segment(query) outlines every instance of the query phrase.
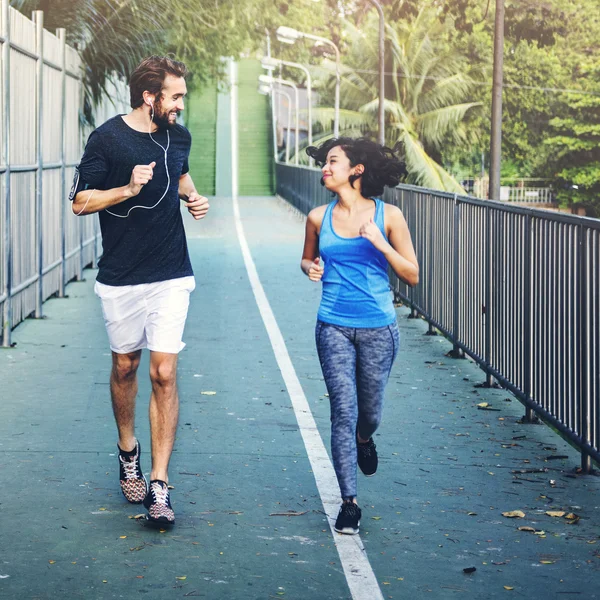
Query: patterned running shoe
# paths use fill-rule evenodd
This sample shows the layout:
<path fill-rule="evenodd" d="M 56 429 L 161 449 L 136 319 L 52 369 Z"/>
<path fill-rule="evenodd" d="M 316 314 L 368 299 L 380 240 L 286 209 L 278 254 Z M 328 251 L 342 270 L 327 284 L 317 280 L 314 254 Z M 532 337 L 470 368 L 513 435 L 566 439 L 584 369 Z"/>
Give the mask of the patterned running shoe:
<path fill-rule="evenodd" d="M 341 506 L 334 528 L 336 532 L 351 535 L 357 534 L 359 530 L 361 516 L 361 510 L 354 502 L 344 502 Z"/>
<path fill-rule="evenodd" d="M 143 503 L 148 511 L 147 519 L 155 523 L 162 525 L 172 525 L 175 521 L 175 517 L 174 512 L 171 506 L 170 497 L 167 483 L 161 480 L 151 480 L 150 487 Z"/>
<path fill-rule="evenodd" d="M 373 476 L 377 470 L 378 464 L 378 455 L 376 450 L 376 446 L 371 437 L 366 443 L 359 443 L 357 440 L 357 459 L 358 465 L 361 470 L 366 476 Z"/>
<path fill-rule="evenodd" d="M 119 448 L 120 485 L 123 494 L 128 502 L 136 504 L 142 503 L 147 493 L 148 485 L 140 467 L 140 453 L 141 451 L 139 442 L 136 439 L 136 445 L 134 451 L 130 452 L 125 452 Z"/>

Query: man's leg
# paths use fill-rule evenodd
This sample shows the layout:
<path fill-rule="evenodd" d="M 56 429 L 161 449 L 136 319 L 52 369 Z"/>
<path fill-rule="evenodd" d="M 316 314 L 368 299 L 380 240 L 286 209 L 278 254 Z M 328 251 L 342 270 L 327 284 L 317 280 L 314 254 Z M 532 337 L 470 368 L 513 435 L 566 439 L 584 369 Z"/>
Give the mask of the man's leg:
<path fill-rule="evenodd" d="M 168 482 L 168 467 L 174 443 L 178 419 L 179 405 L 176 376 L 178 354 L 171 354 L 152 351 L 150 357 L 150 375 L 152 387 L 149 409 L 151 433 L 152 460 L 151 481 L 156 480 Z"/>
<path fill-rule="evenodd" d="M 178 354 L 185 345 L 182 340 L 189 303 L 189 296 L 195 285 L 193 277 L 183 278 L 162 282 L 152 287 L 146 298 L 149 316 L 146 325 L 147 346 L 150 351 L 150 375 L 152 390 L 149 407 L 152 454 L 152 466 L 149 489 L 143 505 L 148 509 L 148 519 L 158 524 L 172 525 L 176 519 L 171 505 L 168 487 L 168 468 L 174 443 L 178 419 L 179 403 L 176 376 Z"/>
<path fill-rule="evenodd" d="M 119 437 L 118 445 L 119 451 L 120 486 L 125 498 L 132 503 L 141 503 L 147 494 L 147 484 L 140 466 L 140 446 L 135 437 L 135 404 L 137 392 L 137 372 L 141 356 L 141 349 L 130 353 L 113 353 L 113 366 L 110 379 L 111 399 Z"/>
<path fill-rule="evenodd" d="M 121 450 L 128 452 L 133 451 L 136 445 L 135 434 L 135 402 L 138 388 L 137 373 L 141 356 L 141 349 L 134 352 L 123 354 L 112 353 L 112 368 L 110 380 L 110 387 L 113 411 L 117 426 L 119 439 L 118 444 Z"/>

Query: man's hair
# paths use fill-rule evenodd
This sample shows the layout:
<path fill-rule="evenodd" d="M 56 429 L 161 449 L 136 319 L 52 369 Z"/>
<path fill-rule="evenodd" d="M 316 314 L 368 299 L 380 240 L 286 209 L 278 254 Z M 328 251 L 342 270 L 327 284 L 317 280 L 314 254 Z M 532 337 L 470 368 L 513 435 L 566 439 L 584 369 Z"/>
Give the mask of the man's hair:
<path fill-rule="evenodd" d="M 168 57 L 153 55 L 143 60 L 136 68 L 131 75 L 129 83 L 130 91 L 130 103 L 132 108 L 137 108 L 143 105 L 143 92 L 147 91 L 153 94 L 158 99 L 163 88 L 164 81 L 167 75 L 172 75 L 176 77 L 185 77 L 187 74 L 187 69 L 184 63 L 172 59 Z"/>

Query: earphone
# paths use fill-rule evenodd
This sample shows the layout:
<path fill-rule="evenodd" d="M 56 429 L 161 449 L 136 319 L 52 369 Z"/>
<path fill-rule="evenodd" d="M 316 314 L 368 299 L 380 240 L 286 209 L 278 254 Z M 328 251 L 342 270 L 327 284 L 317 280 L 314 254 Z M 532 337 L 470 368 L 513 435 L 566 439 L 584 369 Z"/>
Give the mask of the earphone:
<path fill-rule="evenodd" d="M 115 217 L 122 218 L 127 218 L 134 209 L 139 208 L 151 210 L 157 207 L 164 198 L 169 190 L 171 181 L 169 171 L 167 159 L 168 159 L 168 151 L 170 144 L 170 136 L 167 128 L 167 143 L 166 147 L 163 146 L 152 137 L 151 127 L 154 117 L 153 99 L 145 102 L 151 107 L 151 118 L 148 132 L 151 140 L 163 150 L 164 154 L 165 169 L 167 176 L 167 185 L 164 192 L 158 201 L 152 206 L 137 205 L 130 208 L 126 215 L 120 215 L 112 212 L 105 208 L 105 212 Z M 86 204 L 82 210 L 84 210 L 91 197 L 91 193 Z"/>

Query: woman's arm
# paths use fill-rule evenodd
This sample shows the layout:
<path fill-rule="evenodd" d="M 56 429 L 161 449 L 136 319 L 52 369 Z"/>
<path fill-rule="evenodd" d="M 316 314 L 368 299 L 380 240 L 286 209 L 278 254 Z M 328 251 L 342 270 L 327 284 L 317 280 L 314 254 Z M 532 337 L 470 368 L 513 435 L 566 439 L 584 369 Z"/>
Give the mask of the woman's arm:
<path fill-rule="evenodd" d="M 317 282 L 321 280 L 324 268 L 320 263 L 319 250 L 319 234 L 320 228 L 326 207 L 317 207 L 310 212 L 307 218 L 305 232 L 305 239 L 301 264 L 302 271 L 313 281 Z"/>

